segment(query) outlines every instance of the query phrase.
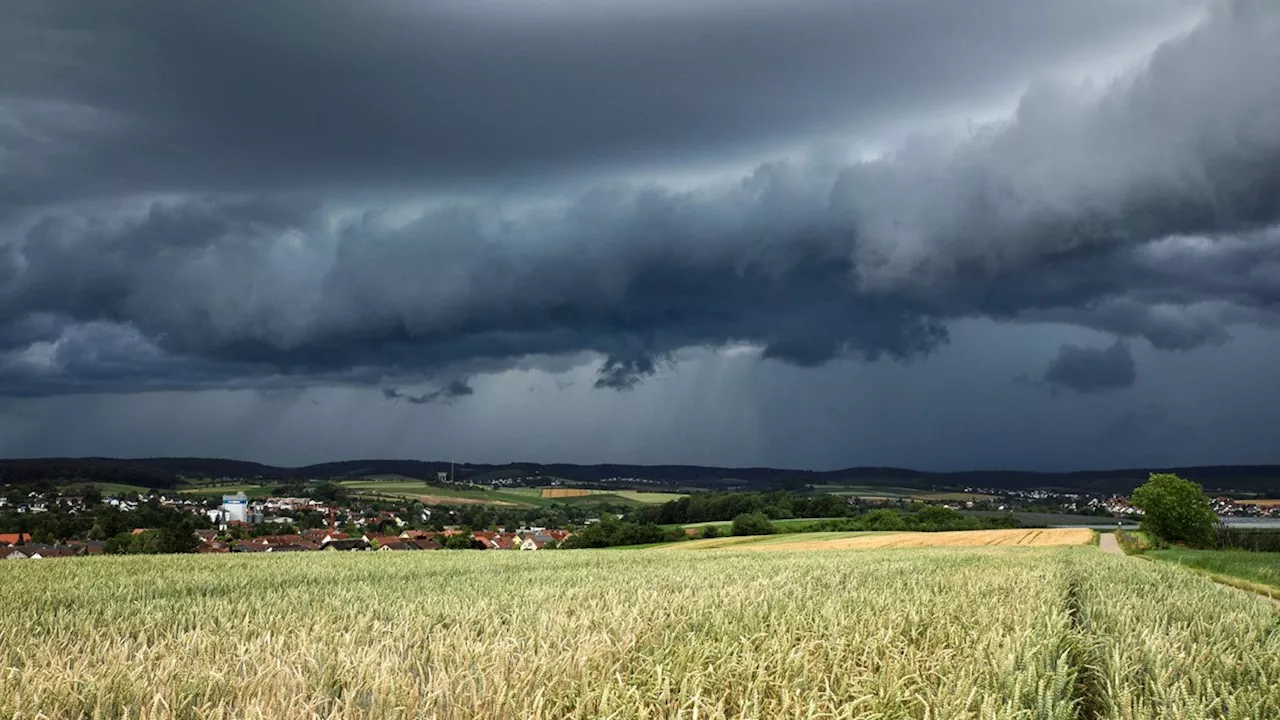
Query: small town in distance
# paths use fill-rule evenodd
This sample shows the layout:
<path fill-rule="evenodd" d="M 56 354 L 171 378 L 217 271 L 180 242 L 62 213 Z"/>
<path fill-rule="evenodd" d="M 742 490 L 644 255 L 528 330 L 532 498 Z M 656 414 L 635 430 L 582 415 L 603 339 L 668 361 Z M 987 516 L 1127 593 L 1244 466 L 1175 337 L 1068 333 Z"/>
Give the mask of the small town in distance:
<path fill-rule="evenodd" d="M 558 476 L 539 466 L 474 466 L 434 463 L 409 464 L 421 478 L 388 472 L 316 477 L 300 472 L 251 466 L 255 474 L 203 476 L 194 473 L 217 462 L 193 459 L 133 461 L 0 461 L 0 560 L 42 559 L 105 554 L 496 550 L 531 551 L 676 542 L 731 534 L 735 517 L 760 515 L 772 534 L 852 530 L 967 530 L 1005 528 L 1135 528 L 1144 515 L 1125 494 L 1092 490 L 1093 478 L 1076 478 L 1074 489 L 1062 476 L 1023 477 L 1021 487 L 971 485 L 973 477 L 913 476 L 907 471 L 856 472 L 820 474 L 773 471 L 738 477 L 729 469 L 630 469 L 634 476 L 586 477 L 581 469 Z M 1255 529 L 1280 526 L 1280 500 L 1259 496 L 1259 483 L 1233 468 L 1211 488 L 1209 503 L 1224 527 Z M 407 468 L 392 460 L 384 470 Z"/>

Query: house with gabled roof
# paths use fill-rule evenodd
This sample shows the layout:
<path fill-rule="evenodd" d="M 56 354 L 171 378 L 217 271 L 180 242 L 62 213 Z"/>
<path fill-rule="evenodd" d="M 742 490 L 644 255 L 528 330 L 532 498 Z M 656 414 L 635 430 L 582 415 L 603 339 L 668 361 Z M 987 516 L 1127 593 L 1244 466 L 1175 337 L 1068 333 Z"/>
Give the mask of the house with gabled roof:
<path fill-rule="evenodd" d="M 371 546 L 362 538 L 345 538 L 328 540 L 320 544 L 320 550 L 333 551 L 354 551 L 369 550 Z"/>
<path fill-rule="evenodd" d="M 346 539 L 349 537 L 344 533 L 321 528 L 306 530 L 303 534 L 308 541 L 319 544 L 323 544 L 327 540 L 333 540 Z"/>

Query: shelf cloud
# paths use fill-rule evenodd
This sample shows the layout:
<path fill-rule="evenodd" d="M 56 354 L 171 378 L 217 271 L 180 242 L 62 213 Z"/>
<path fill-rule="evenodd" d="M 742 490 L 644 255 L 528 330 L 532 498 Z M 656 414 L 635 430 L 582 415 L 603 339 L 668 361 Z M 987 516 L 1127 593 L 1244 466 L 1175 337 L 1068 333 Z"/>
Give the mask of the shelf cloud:
<path fill-rule="evenodd" d="M 1084 394 L 1133 386 L 1140 369 L 1131 347 L 1167 352 L 1229 346 L 1239 327 L 1274 328 L 1280 275 L 1280 6 L 1259 0 L 1212 3 L 1081 0 L 1074 2 L 813 2 L 530 3 L 304 2 L 136 3 L 118 11 L 83 1 L 6 6 L 0 32 L 0 395 L 20 397 L 240 388 L 364 387 L 407 405 L 469 399 L 472 377 L 534 367 L 553 374 L 594 363 L 597 389 L 632 390 L 689 352 L 753 346 L 762 360 L 811 369 L 841 359 L 913 362 L 939 351 L 960 321 L 1059 326 L 1098 333 L 1106 350 L 1063 342 L 1042 380 Z M 1176 28 L 1140 63 L 1103 80 L 1072 82 L 1035 69 L 1070 66 L 1089 53 L 1122 46 L 1158 26 Z M 1016 97 L 1008 115 L 959 127 L 909 132 L 876 151 L 785 151 L 840 146 L 838 139 L 910 128 L 912 120 L 986 106 Z M 709 169 L 693 182 L 663 178 L 701 167 Z"/>

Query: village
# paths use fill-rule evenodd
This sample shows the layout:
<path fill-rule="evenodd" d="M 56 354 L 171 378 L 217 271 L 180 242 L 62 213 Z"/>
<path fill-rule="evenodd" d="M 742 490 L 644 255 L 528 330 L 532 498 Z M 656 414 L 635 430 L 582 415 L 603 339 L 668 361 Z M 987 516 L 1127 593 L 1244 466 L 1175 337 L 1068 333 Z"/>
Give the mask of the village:
<path fill-rule="evenodd" d="M 557 548 L 572 535 L 571 529 L 536 526 L 504 527 L 473 530 L 464 526 L 435 524 L 438 529 L 429 529 L 433 508 L 418 509 L 415 515 L 395 510 L 368 511 L 352 504 L 288 497 L 251 500 L 242 492 L 223 496 L 221 504 L 209 508 L 207 501 L 186 496 L 120 497 L 103 498 L 97 506 L 132 515 L 148 504 L 188 517 L 190 522 L 210 527 L 155 528 L 139 527 L 127 530 L 128 537 L 139 543 L 162 533 L 190 534 L 175 541 L 184 551 L 200 553 L 250 553 L 366 551 L 408 551 L 454 549 L 531 551 Z M 46 543 L 26 532 L 0 533 L 0 560 L 44 559 L 128 552 L 120 547 L 122 538 L 59 538 Z M 79 496 L 62 496 L 55 499 L 32 498 L 30 503 L 16 504 L 10 499 L 0 498 L 0 507 L 21 514 L 39 515 L 52 512 L 85 515 L 96 505 Z M 325 519 L 321 527 L 297 528 L 316 518 Z M 437 508 L 433 512 L 447 517 L 450 510 Z"/>

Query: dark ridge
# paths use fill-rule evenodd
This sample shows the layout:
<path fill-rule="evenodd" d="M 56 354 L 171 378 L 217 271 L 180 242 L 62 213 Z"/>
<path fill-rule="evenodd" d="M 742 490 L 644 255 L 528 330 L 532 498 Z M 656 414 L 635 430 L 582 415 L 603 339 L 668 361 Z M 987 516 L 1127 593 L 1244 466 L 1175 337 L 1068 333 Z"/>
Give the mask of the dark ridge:
<path fill-rule="evenodd" d="M 231 459 L 158 457 L 129 459 L 91 458 L 44 458 L 0 460 L 0 485 L 47 480 L 127 483 L 156 488 L 174 487 L 182 477 L 205 478 L 227 477 L 272 480 L 398 475 L 427 480 L 451 472 L 457 481 L 483 481 L 501 477 L 552 477 L 581 484 L 609 486 L 614 478 L 629 479 L 617 484 L 638 485 L 636 479 L 659 485 L 703 489 L 804 489 L 807 485 L 832 484 L 947 489 L 977 487 L 1016 490 L 1037 489 L 1099 493 L 1126 493 L 1145 481 L 1150 472 L 1173 472 L 1203 485 L 1208 491 L 1280 495 L 1280 465 L 1239 465 L 1075 471 L 1063 473 L 998 470 L 931 472 L 889 467 L 856 467 L 827 471 L 763 468 L 731 468 L 710 466 L 603 464 L 595 465 L 520 463 L 490 464 L 455 464 L 439 461 L 366 459 L 284 467 Z"/>

